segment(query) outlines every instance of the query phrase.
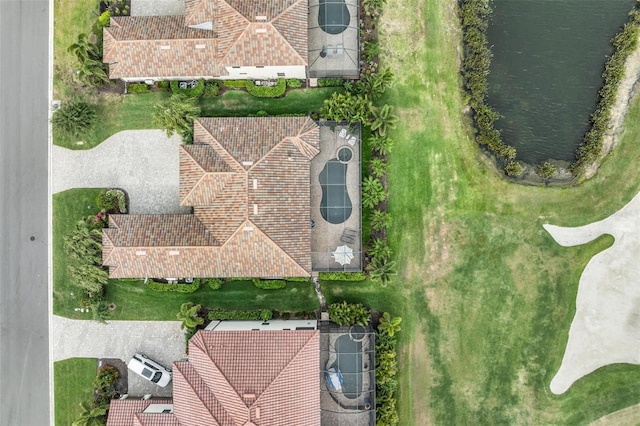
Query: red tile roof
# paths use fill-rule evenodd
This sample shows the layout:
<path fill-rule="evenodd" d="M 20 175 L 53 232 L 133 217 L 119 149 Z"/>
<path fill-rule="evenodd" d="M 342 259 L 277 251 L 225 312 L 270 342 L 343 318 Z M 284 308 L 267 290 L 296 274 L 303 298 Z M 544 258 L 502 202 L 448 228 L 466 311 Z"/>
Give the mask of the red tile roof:
<path fill-rule="evenodd" d="M 271 117 L 267 118 L 201 118 L 194 123 L 195 144 L 180 148 L 180 203 L 194 207 L 194 215 L 111 215 L 109 227 L 103 231 L 103 264 L 110 267 L 111 278 L 174 277 L 263 277 L 309 276 L 311 271 L 310 189 L 310 161 L 319 151 L 319 127 L 307 117 Z"/>
<path fill-rule="evenodd" d="M 171 404 L 173 403 L 172 399 L 162 399 L 144 400 L 126 399 L 124 400 L 115 400 L 111 401 L 107 422 L 107 426 L 130 426 L 135 425 L 134 420 L 133 421 L 135 415 L 145 410 L 150 404 Z M 165 422 L 160 424 L 168 426 L 172 426 L 174 424 Z M 161 416 L 161 414 L 151 414 L 148 416 Z M 143 423 L 144 426 L 153 425 L 148 423 Z"/>
<path fill-rule="evenodd" d="M 200 331 L 189 341 L 189 361 L 173 363 L 173 414 L 139 414 L 153 401 L 112 401 L 107 426 L 214 426 L 218 425 L 275 426 L 309 426 L 320 425 L 320 379 L 319 330 L 297 330 L 293 331 Z"/>
<path fill-rule="evenodd" d="M 112 17 L 110 27 L 104 29 L 103 42 L 103 61 L 109 64 L 109 78 L 177 78 L 214 77 L 226 75 L 225 67 L 240 66 L 306 66 L 308 62 L 308 0 L 185 0 L 185 16 L 140 16 Z M 202 28 L 211 22 L 211 29 Z"/>

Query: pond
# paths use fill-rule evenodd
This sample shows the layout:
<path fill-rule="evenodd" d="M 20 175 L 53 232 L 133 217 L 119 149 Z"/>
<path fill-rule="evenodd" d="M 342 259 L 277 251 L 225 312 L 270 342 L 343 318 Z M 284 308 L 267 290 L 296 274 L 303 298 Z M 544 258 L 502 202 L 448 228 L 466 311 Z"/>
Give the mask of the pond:
<path fill-rule="evenodd" d="M 576 150 L 589 126 L 589 118 L 596 105 L 598 92 L 603 82 L 601 76 L 607 56 L 611 54 L 610 40 L 627 20 L 627 16 L 636 0 L 493 0 L 493 13 L 488 32 L 488 40 L 493 54 L 491 72 L 488 78 L 489 88 L 488 103 L 502 115 L 495 125 L 501 131 L 504 142 L 515 147 L 518 152 L 518 159 L 533 164 L 550 159 L 573 161 Z"/>

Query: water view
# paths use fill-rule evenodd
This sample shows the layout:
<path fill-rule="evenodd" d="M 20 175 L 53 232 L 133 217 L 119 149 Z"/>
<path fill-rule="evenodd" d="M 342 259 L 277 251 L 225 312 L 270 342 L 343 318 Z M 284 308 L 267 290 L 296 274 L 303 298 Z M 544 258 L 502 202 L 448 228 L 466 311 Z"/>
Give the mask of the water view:
<path fill-rule="evenodd" d="M 517 149 L 518 159 L 532 164 L 551 159 L 573 161 L 575 152 L 589 126 L 589 116 L 595 109 L 598 91 L 602 84 L 602 73 L 607 56 L 611 53 L 610 40 L 627 20 L 627 16 L 636 0 L 493 0 L 493 13 L 488 32 L 488 39 L 493 55 L 489 85 L 488 103 L 503 116 L 495 125 L 502 132 L 503 140 Z"/>

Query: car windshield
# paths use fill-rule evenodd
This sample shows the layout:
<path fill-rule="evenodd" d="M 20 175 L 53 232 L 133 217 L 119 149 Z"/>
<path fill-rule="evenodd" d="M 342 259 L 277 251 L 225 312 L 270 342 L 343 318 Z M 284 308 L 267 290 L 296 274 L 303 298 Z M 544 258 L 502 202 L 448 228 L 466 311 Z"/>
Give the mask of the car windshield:
<path fill-rule="evenodd" d="M 148 379 L 150 379 L 153 373 L 152 371 L 144 367 L 141 374 Z"/>
<path fill-rule="evenodd" d="M 160 380 L 162 376 L 162 373 L 160 372 L 156 372 L 151 380 L 154 383 L 158 383 Z"/>

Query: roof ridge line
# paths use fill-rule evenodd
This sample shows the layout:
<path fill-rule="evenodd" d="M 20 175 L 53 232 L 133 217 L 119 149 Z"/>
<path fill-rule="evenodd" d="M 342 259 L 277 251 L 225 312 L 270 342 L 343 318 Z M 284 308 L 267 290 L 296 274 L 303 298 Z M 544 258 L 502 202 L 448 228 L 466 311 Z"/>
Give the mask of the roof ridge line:
<path fill-rule="evenodd" d="M 199 394 L 190 381 L 185 378 L 183 371 L 180 369 L 178 361 L 172 366 L 181 373 L 185 380 L 184 381 L 197 397 L 193 400 L 200 402 L 201 406 L 210 414 L 211 418 L 218 422 L 217 418 L 211 411 L 207 405 L 199 396 Z M 183 361 L 182 363 L 192 369 L 198 377 L 200 381 L 202 381 L 210 394 L 214 395 L 216 399 L 215 395 L 204 380 L 196 368 L 187 361 Z M 226 411 L 223 406 L 223 410 Z"/>
<path fill-rule="evenodd" d="M 306 119 L 299 131 L 298 135 L 297 136 L 299 137 L 305 135 L 306 135 L 312 131 L 316 130 L 316 128 L 320 128 L 319 127 L 311 117 L 307 116 L 305 116 Z M 302 131 L 307 125 L 310 122 L 314 124 L 314 126 L 310 128 L 303 132 Z"/>
<path fill-rule="evenodd" d="M 228 6 L 237 14 L 247 23 L 244 29 L 227 49 L 224 56 L 219 59 L 218 62 L 221 66 L 225 67 L 224 62 L 232 48 L 235 46 L 249 28 L 251 22 L 234 7 L 225 0 L 219 0 L 219 2 L 224 3 Z"/>
<path fill-rule="evenodd" d="M 273 20 L 272 22 L 268 22 L 268 26 L 269 24 L 276 32 L 281 38 L 290 48 L 307 67 L 308 64 L 308 60 L 305 60 L 300 54 L 291 44 L 287 38 L 272 24 Z M 293 4 L 297 4 L 297 1 L 296 3 Z"/>
<path fill-rule="evenodd" d="M 302 2 L 302 0 L 296 0 L 289 6 L 268 22 L 271 23 L 275 21 L 280 18 L 280 17 L 286 13 L 295 6 Z"/>
<path fill-rule="evenodd" d="M 234 164 L 231 164 L 224 158 L 221 159 L 224 161 L 233 169 L 235 164 L 242 172 L 234 172 L 237 173 L 246 173 L 248 172 L 236 158 L 225 148 L 213 135 L 200 121 L 200 118 L 193 123 L 197 122 L 202 128 L 211 138 L 219 148 L 229 156 L 232 160 Z M 206 145 L 212 146 L 212 144 L 208 144 Z M 210 118 L 216 118 L 215 116 Z"/>
<path fill-rule="evenodd" d="M 290 136 L 285 136 L 268 151 L 256 162 L 247 170 L 247 172 L 252 171 L 255 167 L 261 163 L 278 147 Z M 247 173 L 247 177 L 248 179 L 248 175 Z"/>
<path fill-rule="evenodd" d="M 289 368 L 293 361 L 297 359 L 302 352 L 308 347 L 313 337 L 317 334 L 319 334 L 319 330 L 316 329 L 309 337 L 305 343 L 302 346 L 287 363 L 282 369 L 263 391 L 257 399 L 254 402 L 251 407 L 258 403 L 271 387 L 285 372 Z"/>
<path fill-rule="evenodd" d="M 288 252 L 281 247 L 274 241 L 257 225 L 250 219 L 247 219 L 246 223 L 247 222 L 252 224 L 276 249 L 278 251 L 282 253 L 293 262 L 296 266 L 302 270 L 305 274 L 299 276 L 304 276 L 309 273 L 294 259 L 292 257 Z M 297 276 L 296 274 L 292 276 Z"/>

